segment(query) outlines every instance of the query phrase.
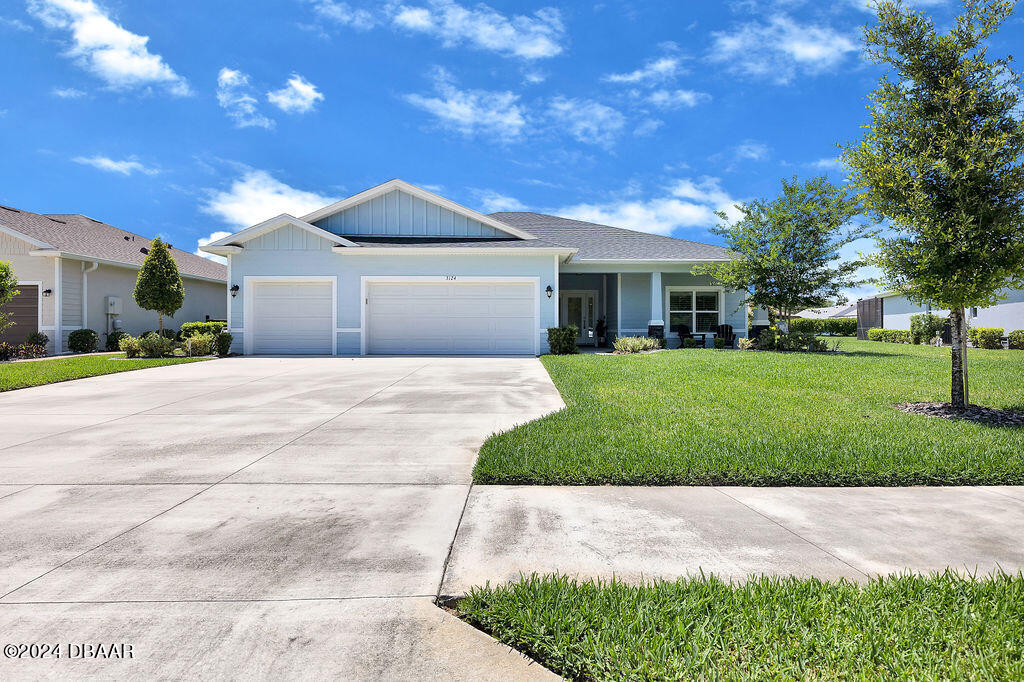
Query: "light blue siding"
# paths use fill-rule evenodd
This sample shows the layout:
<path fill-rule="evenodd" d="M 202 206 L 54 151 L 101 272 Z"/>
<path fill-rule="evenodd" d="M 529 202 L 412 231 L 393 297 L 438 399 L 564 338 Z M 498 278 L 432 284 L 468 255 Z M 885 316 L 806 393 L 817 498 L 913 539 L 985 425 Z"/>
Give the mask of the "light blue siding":
<path fill-rule="evenodd" d="M 257 250 L 264 251 L 306 251 L 329 250 L 334 244 L 320 236 L 309 231 L 292 225 L 287 225 L 263 234 L 243 243 L 246 250 L 253 251 Z"/>
<path fill-rule="evenodd" d="M 476 237 L 509 237 L 507 233 L 400 190 L 392 191 L 315 222 L 316 226 L 338 235 L 377 236 L 403 236 L 420 237 L 443 236 Z"/>

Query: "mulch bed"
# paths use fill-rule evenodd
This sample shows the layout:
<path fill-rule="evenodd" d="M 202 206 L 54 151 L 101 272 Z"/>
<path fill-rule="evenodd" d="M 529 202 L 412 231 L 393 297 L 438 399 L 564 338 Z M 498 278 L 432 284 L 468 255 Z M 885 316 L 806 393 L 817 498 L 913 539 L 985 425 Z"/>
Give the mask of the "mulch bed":
<path fill-rule="evenodd" d="M 973 405 L 969 405 L 962 411 L 954 408 L 950 403 L 938 402 L 918 402 L 914 403 L 904 403 L 896 405 L 897 409 L 908 413 L 941 418 L 966 420 L 995 426 L 1024 427 L 1024 413 Z"/>

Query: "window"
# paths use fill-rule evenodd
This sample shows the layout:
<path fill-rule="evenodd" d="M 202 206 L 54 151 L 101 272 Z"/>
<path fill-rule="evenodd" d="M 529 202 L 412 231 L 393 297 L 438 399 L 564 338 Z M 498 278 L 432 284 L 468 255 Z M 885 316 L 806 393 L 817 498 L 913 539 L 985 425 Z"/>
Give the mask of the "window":
<path fill-rule="evenodd" d="M 680 325 L 685 325 L 693 332 L 712 332 L 719 323 L 720 303 L 720 293 L 716 291 L 685 290 L 669 289 L 668 296 L 668 314 L 669 332 L 678 333 Z"/>

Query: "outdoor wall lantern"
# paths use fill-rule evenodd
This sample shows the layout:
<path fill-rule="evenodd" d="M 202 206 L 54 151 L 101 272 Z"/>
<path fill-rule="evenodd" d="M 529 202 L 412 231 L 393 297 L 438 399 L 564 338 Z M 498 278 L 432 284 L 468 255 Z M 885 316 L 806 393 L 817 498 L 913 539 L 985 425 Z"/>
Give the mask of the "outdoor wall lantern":
<path fill-rule="evenodd" d="M 52 293 L 52 289 L 47 289 L 43 290 L 42 295 L 45 297 L 50 297 Z"/>
<path fill-rule="evenodd" d="M 235 284 L 230 289 L 231 295 L 233 298 L 236 297 L 239 290 L 239 285 Z"/>
<path fill-rule="evenodd" d="M 549 285 L 548 285 L 545 290 L 546 294 L 548 298 L 551 298 L 553 294 L 553 290 L 551 286 Z"/>

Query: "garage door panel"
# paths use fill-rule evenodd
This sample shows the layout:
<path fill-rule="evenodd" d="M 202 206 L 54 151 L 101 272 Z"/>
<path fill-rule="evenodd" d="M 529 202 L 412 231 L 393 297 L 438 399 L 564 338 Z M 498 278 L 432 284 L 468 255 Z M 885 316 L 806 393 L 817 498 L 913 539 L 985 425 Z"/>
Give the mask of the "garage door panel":
<path fill-rule="evenodd" d="M 257 354 L 331 354 L 333 350 L 334 325 L 333 318 L 333 295 L 331 282 L 292 283 L 274 282 L 255 283 L 253 288 L 252 323 L 253 352 Z"/>
<path fill-rule="evenodd" d="M 372 283 L 368 286 L 367 349 L 369 353 L 402 354 L 533 354 L 535 350 L 536 285 L 515 283 L 418 283 Z"/>

